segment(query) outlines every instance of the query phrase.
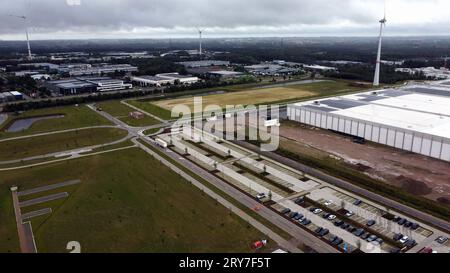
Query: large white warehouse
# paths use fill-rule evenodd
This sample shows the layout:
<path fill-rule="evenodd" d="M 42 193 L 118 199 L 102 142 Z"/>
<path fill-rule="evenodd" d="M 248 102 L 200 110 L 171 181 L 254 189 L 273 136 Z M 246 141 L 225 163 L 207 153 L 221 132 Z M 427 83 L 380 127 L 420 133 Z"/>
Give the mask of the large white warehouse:
<path fill-rule="evenodd" d="M 310 125 L 359 137 L 371 141 L 450 162 L 450 81 L 432 85 L 422 85 L 406 86 L 401 88 L 367 92 L 351 95 L 293 104 L 288 106 L 288 119 Z"/>

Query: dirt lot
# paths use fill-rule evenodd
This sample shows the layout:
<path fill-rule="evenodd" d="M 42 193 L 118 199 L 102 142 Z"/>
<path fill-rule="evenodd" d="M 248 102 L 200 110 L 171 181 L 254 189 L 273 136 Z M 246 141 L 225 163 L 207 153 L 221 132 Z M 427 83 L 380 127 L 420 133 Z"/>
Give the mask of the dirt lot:
<path fill-rule="evenodd" d="M 400 187 L 414 194 L 423 196 L 450 205 L 450 163 L 395 149 L 373 143 L 359 144 L 353 143 L 352 139 L 324 130 L 319 129 L 290 122 L 284 122 L 280 128 L 281 142 L 282 147 L 301 154 L 305 154 L 315 157 L 332 157 L 350 164 L 355 168 L 374 178 L 382 180 L 387 183 Z"/>

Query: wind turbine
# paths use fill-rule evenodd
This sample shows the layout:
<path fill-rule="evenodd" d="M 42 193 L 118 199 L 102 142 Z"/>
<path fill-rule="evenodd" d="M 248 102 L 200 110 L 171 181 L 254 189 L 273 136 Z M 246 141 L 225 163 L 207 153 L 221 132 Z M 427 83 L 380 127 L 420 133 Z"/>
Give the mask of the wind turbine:
<path fill-rule="evenodd" d="M 202 35 L 204 31 L 205 30 L 199 29 L 197 26 L 197 28 L 199 35 L 199 55 L 201 59 L 202 57 Z"/>
<path fill-rule="evenodd" d="M 383 30 L 385 26 L 387 21 L 386 16 L 386 2 L 385 0 L 384 13 L 384 18 L 379 21 L 380 23 L 380 30 L 379 41 L 377 57 L 375 73 L 373 85 L 375 86 L 379 86 L 380 78 L 381 57 L 382 46 Z"/>
<path fill-rule="evenodd" d="M 28 30 L 28 26 L 25 27 L 27 43 L 28 52 L 28 56 L 29 60 L 32 60 L 31 48 L 30 43 Z M 26 22 L 27 21 L 27 17 L 25 16 L 9 15 L 7 16 L 14 17 L 21 19 L 22 19 Z"/>

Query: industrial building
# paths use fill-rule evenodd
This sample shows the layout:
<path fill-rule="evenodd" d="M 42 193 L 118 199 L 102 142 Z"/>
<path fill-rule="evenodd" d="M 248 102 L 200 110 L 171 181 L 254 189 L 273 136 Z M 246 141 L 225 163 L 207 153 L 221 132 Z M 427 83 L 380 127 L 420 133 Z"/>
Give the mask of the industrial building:
<path fill-rule="evenodd" d="M 228 79 L 237 78 L 242 76 L 246 74 L 243 73 L 241 72 L 222 70 L 218 71 L 211 71 L 206 74 L 209 76 L 215 77 L 223 79 Z"/>
<path fill-rule="evenodd" d="M 450 81 L 448 87 L 443 83 L 433 85 L 413 85 L 395 89 L 387 89 L 362 93 L 340 97 L 328 98 L 320 100 L 297 103 L 288 106 L 287 115 L 290 120 L 330 130 L 415 153 L 439 159 L 450 162 Z"/>
<path fill-rule="evenodd" d="M 149 86 L 156 87 L 173 84 L 175 80 L 154 76 L 136 76 L 131 78 L 131 81 L 136 84 L 140 86 L 145 87 Z"/>
<path fill-rule="evenodd" d="M 276 64 L 268 63 L 263 63 L 261 64 L 253 65 L 244 67 L 248 72 L 254 75 L 272 76 L 285 75 L 289 75 L 297 73 L 301 71 L 301 69 L 297 68 L 293 68 Z"/>
<path fill-rule="evenodd" d="M 112 79 L 108 77 L 85 77 L 83 78 L 75 78 L 52 81 L 49 81 L 45 83 L 46 88 L 54 93 L 62 95 L 72 95 L 86 93 L 101 92 L 116 91 L 130 89 L 132 88 L 132 84 L 127 84 L 120 80 Z"/>
<path fill-rule="evenodd" d="M 230 64 L 230 62 L 229 61 L 211 60 L 204 60 L 200 61 L 192 61 L 182 62 L 176 63 L 184 66 L 187 68 L 196 68 L 200 67 L 217 66 L 229 66 Z"/>
<path fill-rule="evenodd" d="M 23 94 L 17 91 L 12 91 L 10 92 L 6 92 L 0 93 L 0 103 L 7 102 L 9 102 L 19 100 L 23 100 L 24 98 Z"/>
<path fill-rule="evenodd" d="M 127 64 L 120 64 L 114 65 L 104 64 L 93 66 L 89 64 L 69 64 L 65 65 L 61 65 L 58 69 L 59 74 L 67 74 L 70 76 L 97 76 L 119 72 L 126 73 L 137 72 L 138 68 L 134 66 Z"/>
<path fill-rule="evenodd" d="M 175 81 L 173 82 L 175 83 L 176 82 L 187 85 L 199 82 L 200 80 L 199 78 L 191 75 L 182 75 L 178 73 L 165 73 L 163 74 L 157 74 L 156 77 L 162 78 Z"/>

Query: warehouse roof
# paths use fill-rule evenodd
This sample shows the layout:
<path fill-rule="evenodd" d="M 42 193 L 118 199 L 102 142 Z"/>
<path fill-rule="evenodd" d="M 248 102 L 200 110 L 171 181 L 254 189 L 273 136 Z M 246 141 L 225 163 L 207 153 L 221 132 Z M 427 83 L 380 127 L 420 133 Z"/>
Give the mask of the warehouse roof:
<path fill-rule="evenodd" d="M 438 136 L 450 139 L 450 89 L 441 88 L 434 86 L 424 86 L 405 87 L 398 89 L 391 89 L 367 92 L 339 97 L 329 98 L 317 101 L 304 102 L 295 104 L 312 110 L 317 110 L 342 116 L 409 130 Z"/>

